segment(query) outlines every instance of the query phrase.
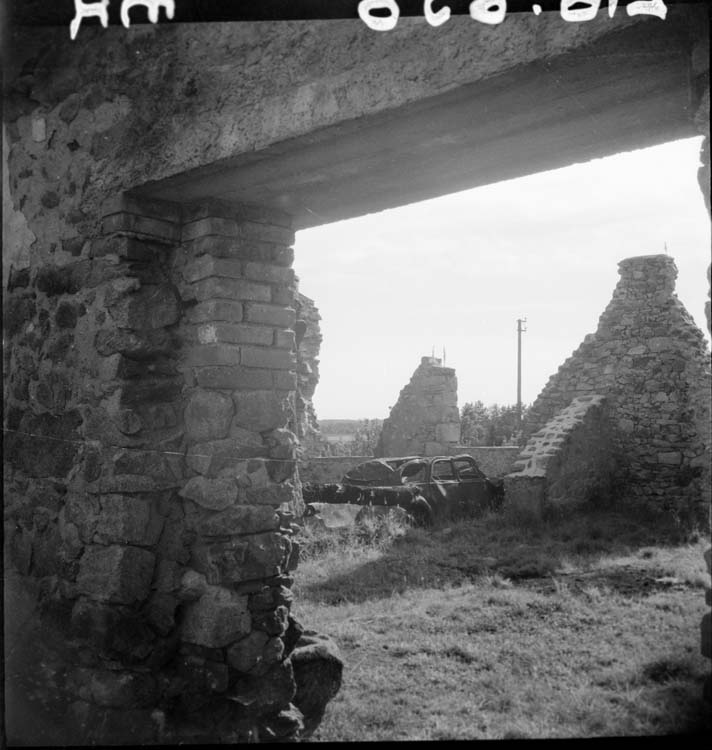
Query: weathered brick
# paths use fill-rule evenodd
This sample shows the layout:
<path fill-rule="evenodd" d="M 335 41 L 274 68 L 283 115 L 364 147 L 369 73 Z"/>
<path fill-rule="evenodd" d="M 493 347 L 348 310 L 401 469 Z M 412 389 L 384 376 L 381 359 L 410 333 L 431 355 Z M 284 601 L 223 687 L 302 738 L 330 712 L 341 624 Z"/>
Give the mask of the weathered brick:
<path fill-rule="evenodd" d="M 245 319 L 249 322 L 259 323 L 273 326 L 281 328 L 293 328 L 296 320 L 296 313 L 294 309 L 290 307 L 284 307 L 280 305 L 264 304 L 259 304 L 254 303 L 246 305 L 245 314 Z"/>
<path fill-rule="evenodd" d="M 240 257 L 242 248 L 240 241 L 235 237 L 228 237 L 212 235 L 198 237 L 185 244 L 184 247 L 189 254 L 195 256 L 205 253 L 207 253 L 215 257 L 226 258 Z"/>
<path fill-rule="evenodd" d="M 293 306 L 295 301 L 295 291 L 294 287 L 278 286 L 272 286 L 272 296 L 271 300 L 272 304 L 287 307 Z"/>
<path fill-rule="evenodd" d="M 284 349 L 264 348 L 260 348 L 249 346 L 243 346 L 241 354 L 241 365 L 248 367 L 268 368 L 273 369 L 290 370 L 295 367 L 295 360 L 292 352 Z"/>
<path fill-rule="evenodd" d="M 271 256 L 271 260 L 278 265 L 291 267 L 294 262 L 294 251 L 292 247 L 274 246 Z"/>
<path fill-rule="evenodd" d="M 262 326 L 257 326 L 223 323 L 205 323 L 198 327 L 196 334 L 201 344 L 214 343 L 251 344 L 270 346 L 274 338 L 273 329 Z"/>
<path fill-rule="evenodd" d="M 214 235 L 238 238 L 241 236 L 240 229 L 235 221 L 228 219 L 213 217 L 207 217 L 183 225 L 181 239 L 184 242 L 206 235 Z"/>
<path fill-rule="evenodd" d="M 290 268 L 286 268 L 279 266 L 269 264 L 252 262 L 247 262 L 244 267 L 244 276 L 250 279 L 272 283 L 284 284 L 288 285 L 294 283 L 294 271 Z"/>
<path fill-rule="evenodd" d="M 190 285 L 189 293 L 196 299 L 202 301 L 220 298 L 231 300 L 266 302 L 271 300 L 271 289 L 269 285 L 237 279 L 210 277 Z"/>
<path fill-rule="evenodd" d="M 282 376 L 286 374 L 281 371 L 272 372 L 271 370 L 241 367 L 237 366 L 209 366 L 196 368 L 196 378 L 199 386 L 204 388 L 223 389 L 262 389 L 271 388 L 273 383 L 273 376 Z"/>
<path fill-rule="evenodd" d="M 276 330 L 274 333 L 274 345 L 279 348 L 285 348 L 291 350 L 295 349 L 295 333 L 291 330 Z"/>
<path fill-rule="evenodd" d="M 183 204 L 183 219 L 184 223 L 191 223 L 199 220 L 213 217 L 222 218 L 234 219 L 234 206 L 218 199 L 212 198 L 201 199 L 201 200 Z"/>
<path fill-rule="evenodd" d="M 240 364 L 241 354 L 241 348 L 234 345 L 224 344 L 222 345 L 196 345 L 186 350 L 185 355 L 185 361 L 188 365 L 197 366 L 203 366 L 236 365 Z"/>
<path fill-rule="evenodd" d="M 242 235 L 245 239 L 264 241 L 282 245 L 290 246 L 294 244 L 295 238 L 294 230 L 290 228 L 248 221 L 240 223 L 240 228 Z"/>
<path fill-rule="evenodd" d="M 242 321 L 243 315 L 243 308 L 241 303 L 227 300 L 208 300 L 200 303 L 188 309 L 185 317 L 188 322 L 193 323 L 212 321 L 221 321 L 238 322 Z"/>
<path fill-rule="evenodd" d="M 238 260 L 220 258 L 216 258 L 211 255 L 201 255 L 187 264 L 184 268 L 182 272 L 184 279 L 189 282 L 195 282 L 208 277 L 219 277 L 240 279 L 243 275 L 243 264 Z M 256 277 L 249 277 L 258 280 L 263 280 Z M 267 281 L 270 279 L 263 279 Z"/>
<path fill-rule="evenodd" d="M 180 226 L 169 221 L 141 216 L 124 212 L 104 216 L 102 223 L 102 233 L 107 234 L 115 232 L 129 232 L 148 236 L 168 242 L 179 242 L 181 233 Z"/>
<path fill-rule="evenodd" d="M 296 373 L 287 371 L 274 371 L 273 378 L 274 388 L 278 390 L 295 391 L 297 387 L 297 378 Z"/>

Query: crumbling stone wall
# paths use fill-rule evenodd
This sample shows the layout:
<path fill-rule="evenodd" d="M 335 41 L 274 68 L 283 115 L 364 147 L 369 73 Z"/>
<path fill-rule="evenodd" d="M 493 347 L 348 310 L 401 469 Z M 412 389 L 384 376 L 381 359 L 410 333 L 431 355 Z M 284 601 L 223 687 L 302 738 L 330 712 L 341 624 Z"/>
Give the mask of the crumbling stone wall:
<path fill-rule="evenodd" d="M 575 399 L 540 430 L 531 436 L 510 473 L 504 477 L 505 501 L 508 508 L 540 517 L 576 507 L 588 502 L 608 503 L 615 489 L 616 457 L 616 437 L 611 427 L 605 398 L 597 394 Z"/>
<path fill-rule="evenodd" d="M 319 381 L 319 354 L 322 338 L 319 323 L 321 317 L 313 301 L 297 291 L 295 302 L 297 323 L 296 336 L 297 383 L 296 406 L 296 431 L 302 454 L 310 455 L 319 454 L 323 445 L 318 422 L 312 399 Z"/>
<path fill-rule="evenodd" d="M 525 15 L 507 19 L 512 35 L 491 35 L 488 29 L 452 21 L 437 35 L 419 19 L 403 19 L 394 33 L 374 36 L 359 21 L 269 24 L 191 24 L 104 28 L 86 25 L 72 42 L 66 27 L 17 30 L 7 62 L 3 114 L 7 136 L 7 193 L 13 232 L 4 242 L 5 481 L 7 573 L 28 595 L 27 617 L 12 624 L 29 648 L 12 643 L 8 670 L 22 653 L 32 660 L 11 675 L 32 676 L 37 697 L 21 728 L 37 725 L 42 705 L 68 720 L 65 742 L 234 741 L 250 737 L 293 736 L 302 720 L 308 733 L 336 680 L 338 662 L 321 639 L 300 637 L 292 620 L 282 635 L 291 563 L 289 512 L 272 501 L 293 502 L 298 485 L 291 470 L 293 437 L 244 419 L 258 403 L 282 424 L 294 394 L 289 332 L 283 320 L 250 317 L 290 308 L 282 261 L 272 252 L 283 245 L 285 225 L 278 212 L 228 214 L 219 209 L 119 204 L 100 206 L 129 189 L 213 166 L 237 157 L 260 158 L 260 149 L 334 125 L 348 123 L 589 44 L 639 21 L 623 15 L 584 24 L 553 24 Z M 231 582 L 241 555 L 256 579 Z M 55 657 L 38 651 L 58 632 Z M 211 632 L 207 620 L 231 624 L 225 631 Z M 42 745 L 61 737 L 53 726 Z M 226 647 L 204 645 L 236 636 Z"/>
<path fill-rule="evenodd" d="M 581 345 L 550 379 L 528 413 L 526 430 L 529 435 L 538 430 L 577 397 L 598 394 L 606 396 L 614 427 L 620 439 L 621 461 L 617 476 L 619 486 L 624 487 L 627 502 L 643 504 L 654 511 L 671 512 L 684 520 L 706 522 L 710 497 L 710 370 L 709 351 L 703 335 L 674 293 L 677 270 L 673 259 L 665 254 L 627 258 L 619 263 L 620 278 L 611 301 L 601 316 L 596 332 L 586 337 Z"/>
<path fill-rule="evenodd" d="M 501 477 L 511 472 L 520 452 L 519 446 L 474 446 L 458 445 L 453 447 L 453 455 L 468 455 L 472 456 L 481 470 L 489 477 Z"/>
<path fill-rule="evenodd" d="M 423 357 L 419 366 L 415 371 L 409 383 L 402 389 L 397 402 L 384 422 L 381 434 L 375 452 L 376 456 L 432 455 L 449 454 L 460 439 L 460 419 L 457 404 L 457 381 L 454 368 L 443 367 L 440 359 L 433 357 Z"/>
<path fill-rule="evenodd" d="M 10 564 L 23 576 L 41 580 L 38 604 L 72 653 L 58 664 L 55 683 L 43 686 L 50 708 L 69 703 L 65 727 L 71 742 L 231 741 L 302 736 L 313 730 L 340 683 L 341 664 L 332 643 L 307 636 L 290 615 L 292 576 L 299 554 L 291 521 L 302 505 L 296 466 L 296 437 L 286 426 L 295 419 L 295 293 L 290 217 L 272 211 L 205 204 L 190 207 L 121 197 L 105 204 L 101 235 L 87 240 L 86 258 L 72 263 L 11 272 L 6 311 L 9 369 L 5 446 L 6 526 Z M 319 686 L 310 685 L 308 673 L 319 671 Z"/>

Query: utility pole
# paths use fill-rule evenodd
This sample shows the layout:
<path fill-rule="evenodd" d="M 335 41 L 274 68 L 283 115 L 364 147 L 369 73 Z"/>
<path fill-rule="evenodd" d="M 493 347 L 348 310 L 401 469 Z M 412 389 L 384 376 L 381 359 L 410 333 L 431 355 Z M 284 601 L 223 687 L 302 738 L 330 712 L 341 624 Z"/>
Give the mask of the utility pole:
<path fill-rule="evenodd" d="M 526 331 L 527 318 L 521 318 L 517 320 L 518 345 L 517 362 L 517 421 L 518 429 L 521 430 L 522 426 L 522 413 L 521 390 L 521 334 Z"/>

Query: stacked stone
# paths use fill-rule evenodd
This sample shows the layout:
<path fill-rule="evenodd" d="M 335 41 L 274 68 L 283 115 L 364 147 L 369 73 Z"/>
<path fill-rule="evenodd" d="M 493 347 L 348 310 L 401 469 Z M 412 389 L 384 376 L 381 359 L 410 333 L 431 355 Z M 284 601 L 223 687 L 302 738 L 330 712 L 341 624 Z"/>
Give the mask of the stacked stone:
<path fill-rule="evenodd" d="M 710 446 L 710 366 L 708 349 L 703 335 L 673 292 L 677 271 L 673 258 L 664 255 L 631 257 L 618 264 L 621 277 L 608 306 L 601 316 L 596 333 L 589 336 L 549 381 L 529 412 L 527 423 L 528 434 L 538 430 L 576 397 L 595 393 L 606 396 L 620 448 L 617 482 L 631 503 L 639 503 L 654 511 L 672 513 L 685 522 L 707 522 L 707 509 L 710 498 L 709 452 Z"/>
<path fill-rule="evenodd" d="M 520 448 L 516 446 L 484 446 L 454 445 L 453 450 L 453 455 L 468 455 L 472 457 L 486 476 L 492 478 L 498 478 L 503 477 L 514 470 L 514 465 L 520 455 Z"/>
<path fill-rule="evenodd" d="M 415 371 L 409 383 L 402 389 L 397 402 L 384 422 L 381 435 L 375 452 L 375 456 L 436 455 L 448 455 L 460 439 L 460 418 L 457 403 L 457 379 L 453 368 L 443 367 L 440 359 L 433 357 L 422 357 L 420 365 Z"/>
<path fill-rule="evenodd" d="M 60 638 L 70 655 L 57 669 L 55 679 L 44 686 L 45 706 L 59 711 L 57 688 L 64 684 L 70 704 L 66 719 L 78 733 L 70 736 L 91 742 L 93 729 L 102 724 L 107 737 L 118 731 L 126 740 L 149 741 L 155 738 L 155 724 L 150 715 L 160 687 L 151 672 L 167 649 L 170 616 L 152 585 L 160 549 L 172 545 L 173 495 L 181 480 L 179 399 L 183 380 L 176 368 L 179 343 L 175 331 L 181 308 L 168 271 L 171 248 L 181 235 L 176 213 L 163 212 L 160 220 L 119 201 L 108 206 L 101 240 L 77 243 L 83 259 L 62 267 L 42 267 L 28 286 L 34 290 L 21 298 L 25 320 L 11 380 L 17 381 L 13 396 L 27 396 L 18 423 L 10 412 L 7 426 L 12 429 L 6 459 L 19 484 L 9 489 L 21 519 L 10 536 L 17 571 L 40 582 L 41 636 Z M 35 337 L 32 358 L 21 352 L 28 334 Z M 22 492 L 41 495 L 40 507 L 33 509 Z"/>
<path fill-rule="evenodd" d="M 297 320 L 303 321 L 305 328 L 303 337 L 297 347 L 297 385 L 296 412 L 297 418 L 296 431 L 303 455 L 319 455 L 324 448 L 312 399 L 319 381 L 319 353 L 322 340 L 319 324 L 321 317 L 313 300 L 298 292 L 295 300 Z"/>
<path fill-rule="evenodd" d="M 23 576 L 39 580 L 43 640 L 53 634 L 64 655 L 42 689 L 43 700 L 65 719 L 69 743 L 184 741 L 235 741 L 259 738 L 293 738 L 313 728 L 340 684 L 341 664 L 332 643 L 302 637 L 302 628 L 290 616 L 292 572 L 299 558 L 291 521 L 302 504 L 296 469 L 296 437 L 286 426 L 294 419 L 295 363 L 291 230 L 257 211 L 233 210 L 232 218 L 214 217 L 214 206 L 184 207 L 123 197 L 106 205 L 102 237 L 87 244 L 88 259 L 67 266 L 13 274 L 6 318 L 12 346 L 6 425 L 6 531 L 12 566 Z M 319 687 L 307 683 L 315 670 L 321 675 Z"/>
<path fill-rule="evenodd" d="M 291 268 L 293 236 L 289 216 L 244 208 L 216 213 L 216 206 L 203 204 L 184 211 L 183 242 L 176 267 L 181 274 L 180 291 L 186 313 L 180 329 L 184 345 L 181 367 L 184 377 L 186 481 L 179 493 L 183 500 L 186 528 L 192 537 L 191 557 L 179 573 L 178 597 L 184 604 L 180 636 L 188 668 L 191 704 L 183 707 L 199 715 L 209 703 L 215 710 L 228 711 L 230 731 L 238 738 L 292 736 L 303 730 L 304 718 L 294 704 L 297 683 L 290 655 L 299 636 L 299 627 L 289 619 L 291 575 L 298 558 L 298 546 L 292 539 L 294 514 L 301 514 L 301 498 L 296 469 L 296 435 L 287 427 L 295 425 L 295 279 Z"/>
<path fill-rule="evenodd" d="M 532 435 L 513 467 L 513 471 L 504 478 L 506 505 L 515 510 L 540 517 L 576 507 L 588 502 L 608 502 L 613 492 L 616 469 L 616 449 L 604 396 L 591 395 L 574 399 L 568 407 L 560 412 L 543 428 Z"/>

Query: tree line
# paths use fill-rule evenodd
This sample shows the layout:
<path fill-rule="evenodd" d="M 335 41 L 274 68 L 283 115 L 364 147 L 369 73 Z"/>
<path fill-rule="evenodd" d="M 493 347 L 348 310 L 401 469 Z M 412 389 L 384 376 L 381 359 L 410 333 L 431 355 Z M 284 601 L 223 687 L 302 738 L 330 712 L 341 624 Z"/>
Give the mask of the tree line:
<path fill-rule="evenodd" d="M 461 444 L 473 446 L 488 446 L 517 445 L 520 441 L 520 433 L 517 416 L 517 405 L 503 405 L 493 404 L 486 407 L 482 401 L 464 403 L 460 413 L 461 423 Z M 522 405 L 522 421 L 525 421 L 530 406 Z"/>
<path fill-rule="evenodd" d="M 486 407 L 482 401 L 464 403 L 460 411 L 461 429 L 460 445 L 469 446 L 490 446 L 519 445 L 520 439 L 516 405 L 505 405 L 493 404 Z M 351 440 L 340 442 L 323 440 L 319 453 L 325 456 L 373 456 L 383 425 L 383 419 L 365 419 L 358 422 Z M 522 405 L 522 420 L 525 420 L 529 406 Z"/>

